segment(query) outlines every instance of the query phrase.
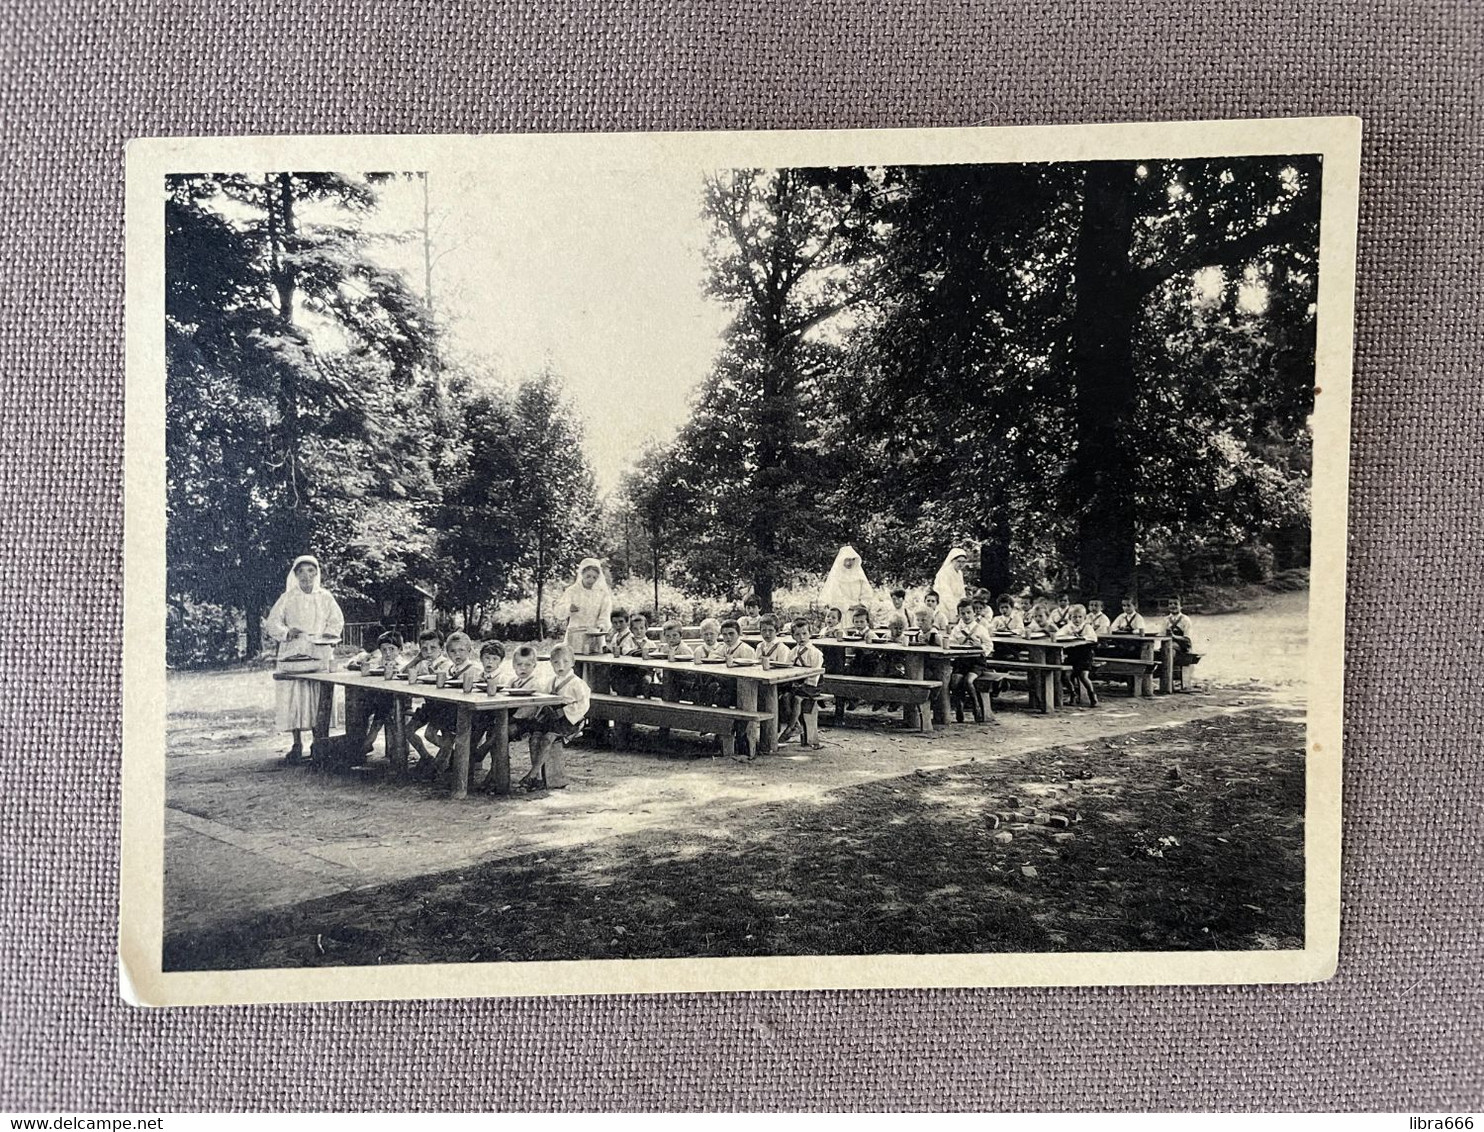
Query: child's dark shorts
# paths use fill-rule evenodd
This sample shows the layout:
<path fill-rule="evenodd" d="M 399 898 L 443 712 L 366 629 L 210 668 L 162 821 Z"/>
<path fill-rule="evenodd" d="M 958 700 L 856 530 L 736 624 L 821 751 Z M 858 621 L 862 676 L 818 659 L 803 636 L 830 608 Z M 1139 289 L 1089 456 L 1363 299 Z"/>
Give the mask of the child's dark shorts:
<path fill-rule="evenodd" d="M 566 716 L 563 708 L 553 705 L 548 705 L 541 708 L 536 718 L 532 720 L 528 729 L 531 733 L 551 735 L 565 743 L 580 733 L 583 728 L 583 722 L 572 723 Z"/>
<path fill-rule="evenodd" d="M 1067 649 L 1066 654 L 1066 662 L 1071 668 L 1074 675 L 1088 673 L 1092 670 L 1094 658 L 1094 646 L 1091 641 L 1083 645 Z"/>

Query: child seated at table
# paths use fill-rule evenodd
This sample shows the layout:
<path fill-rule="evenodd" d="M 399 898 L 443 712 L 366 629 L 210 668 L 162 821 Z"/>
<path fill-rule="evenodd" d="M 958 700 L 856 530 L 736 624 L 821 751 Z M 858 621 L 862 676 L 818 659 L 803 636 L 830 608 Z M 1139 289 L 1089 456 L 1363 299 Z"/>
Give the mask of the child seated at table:
<path fill-rule="evenodd" d="M 804 680 L 792 682 L 780 687 L 779 706 L 784 725 L 779 735 L 780 744 L 789 738 L 802 726 L 803 730 L 802 745 L 817 751 L 821 746 L 817 738 L 817 705 L 820 674 L 816 673 Z M 812 626 L 806 617 L 795 617 L 791 629 L 795 644 L 790 654 L 789 663 L 794 667 L 816 669 L 824 667 L 824 655 L 812 642 Z"/>
<path fill-rule="evenodd" d="M 976 591 L 970 598 L 974 619 L 988 629 L 994 618 L 994 613 L 991 607 L 989 595 L 983 591 Z"/>
<path fill-rule="evenodd" d="M 1086 604 L 1088 620 L 1095 633 L 1102 635 L 1110 632 L 1111 622 L 1104 610 L 1104 603 L 1099 599 L 1090 599 Z"/>
<path fill-rule="evenodd" d="M 1068 619 L 1071 603 L 1069 594 L 1064 592 L 1059 595 L 1055 605 L 1048 605 L 1049 618 L 1052 625 L 1058 629 L 1064 625 Z"/>
<path fill-rule="evenodd" d="M 694 658 L 694 652 L 683 640 L 683 628 L 678 620 L 668 620 L 663 625 L 661 631 L 661 639 L 656 650 L 656 655 L 667 661 L 686 661 Z"/>
<path fill-rule="evenodd" d="M 629 626 L 630 616 L 624 608 L 618 607 L 613 610 L 610 619 L 610 631 L 605 641 L 602 652 L 620 657 L 625 654 L 625 650 L 628 646 L 631 633 Z"/>
<path fill-rule="evenodd" d="M 1183 613 L 1181 598 L 1173 597 L 1166 600 L 1166 611 L 1167 615 L 1164 632 L 1172 638 L 1177 651 L 1174 660 L 1176 684 L 1181 690 L 1185 690 L 1185 670 L 1195 664 L 1200 658 L 1193 647 L 1193 625 L 1191 619 Z"/>
<path fill-rule="evenodd" d="M 1137 608 L 1136 599 L 1131 595 L 1123 598 L 1121 604 L 1121 614 L 1111 623 L 1110 632 L 1116 634 L 1132 634 L 1143 635 L 1146 631 L 1146 625 Z"/>
<path fill-rule="evenodd" d="M 1038 603 L 1032 607 L 1030 620 L 1023 628 L 1022 636 L 1027 639 L 1040 639 L 1054 637 L 1056 632 L 1056 627 L 1052 621 L 1052 613 L 1050 607 L 1042 603 Z"/>
<path fill-rule="evenodd" d="M 929 589 L 924 596 L 924 606 L 931 612 L 933 627 L 941 634 L 946 635 L 950 628 L 950 620 L 946 612 L 940 607 L 941 599 L 939 593 L 933 589 Z"/>
<path fill-rule="evenodd" d="M 528 644 L 519 646 L 511 656 L 513 674 L 505 689 L 519 691 L 528 689 L 538 694 L 546 694 L 551 690 L 552 678 L 540 670 L 538 654 L 534 647 Z M 512 740 L 528 735 L 531 724 L 540 710 L 535 707 L 522 707 L 510 712 L 510 736 Z"/>
<path fill-rule="evenodd" d="M 817 635 L 822 639 L 833 640 L 841 638 L 843 630 L 844 614 L 842 610 L 837 607 L 831 606 L 824 610 L 823 623 Z"/>
<path fill-rule="evenodd" d="M 1080 704 L 1081 696 L 1085 691 L 1090 707 L 1098 707 L 1098 700 L 1090 678 L 1092 668 L 1094 648 L 1099 638 L 1088 619 L 1086 608 L 1079 603 L 1068 606 L 1066 623 L 1058 629 L 1055 636 L 1057 641 L 1080 641 L 1087 642 L 1086 646 L 1066 650 L 1067 663 L 1072 669 L 1070 680 L 1070 699 L 1072 704 Z"/>
<path fill-rule="evenodd" d="M 872 643 L 872 635 L 870 627 L 869 610 L 863 605 L 855 605 L 850 610 L 851 619 L 849 633 L 841 633 L 841 640 L 857 640 L 863 643 Z M 844 670 L 849 675 L 866 676 L 876 675 L 877 664 L 876 659 L 871 652 L 865 649 L 853 649 Z"/>
<path fill-rule="evenodd" d="M 959 602 L 958 609 L 959 619 L 950 630 L 947 640 L 949 647 L 970 647 L 984 650 L 984 654 L 979 656 L 956 658 L 953 663 L 950 685 L 950 697 L 954 706 L 956 721 L 963 722 L 963 709 L 965 697 L 969 700 L 974 718 L 977 722 L 996 721 L 991 704 L 987 712 L 980 682 L 991 675 L 985 658 L 993 650 L 993 641 L 985 626 L 974 617 L 973 600 L 966 598 Z"/>
<path fill-rule="evenodd" d="M 562 698 L 561 705 L 546 705 L 537 710 L 529 729 L 530 770 L 517 784 L 527 790 L 560 789 L 567 787 L 563 756 L 565 748 L 580 737 L 592 700 L 588 686 L 574 671 L 574 652 L 563 642 L 551 648 L 550 660 L 553 677 L 549 692 Z"/>
<path fill-rule="evenodd" d="M 907 594 L 904 588 L 895 588 L 890 593 L 891 607 L 885 610 L 879 621 L 878 628 L 889 628 L 891 618 L 896 615 L 901 615 L 908 625 L 914 623 L 907 608 L 906 601 Z"/>
<path fill-rule="evenodd" d="M 742 632 L 748 634 L 754 634 L 759 631 L 760 611 L 760 599 L 754 595 L 748 597 L 744 603 L 744 613 L 738 620 Z"/>
<path fill-rule="evenodd" d="M 418 634 L 418 657 L 405 667 L 404 671 L 409 684 L 416 684 L 421 676 L 437 674 L 448 667 L 449 661 L 443 654 L 443 637 L 435 630 L 430 629 Z M 415 768 L 423 775 L 431 774 L 434 766 L 434 757 L 428 749 L 427 743 L 437 744 L 437 730 L 430 725 L 429 706 L 426 701 L 420 701 L 407 720 L 408 740 L 420 758 Z"/>
<path fill-rule="evenodd" d="M 916 610 L 916 621 L 919 632 L 916 641 L 918 645 L 940 647 L 943 643 L 943 634 L 936 624 L 936 611 L 925 605 Z"/>
<path fill-rule="evenodd" d="M 997 601 L 998 614 L 991 619 L 987 627 L 991 634 L 1019 636 L 1023 634 L 1024 624 L 1020 614 L 1016 609 L 1014 600 L 1009 594 L 1001 594 Z"/>
<path fill-rule="evenodd" d="M 725 659 L 721 654 L 722 646 L 720 641 L 721 621 L 715 618 L 705 618 L 698 627 L 700 639 L 691 646 L 694 660 L 698 663 Z M 722 696 L 722 682 L 717 678 L 698 674 L 694 679 L 683 683 L 691 685 L 689 689 L 695 702 L 708 706 L 716 706 L 718 696 Z"/>
<path fill-rule="evenodd" d="M 491 640 L 483 643 L 478 651 L 487 693 L 493 694 L 508 683 L 512 673 L 506 664 L 506 651 L 504 645 L 498 641 Z"/>
<path fill-rule="evenodd" d="M 721 638 L 718 651 L 713 655 L 718 655 L 725 660 L 728 667 L 749 663 L 757 659 L 753 648 L 741 639 L 740 621 L 729 619 L 720 623 Z"/>
<path fill-rule="evenodd" d="M 759 632 L 761 636 L 761 643 L 753 650 L 765 669 L 790 664 L 791 649 L 778 635 L 778 619 L 772 614 L 762 614 L 759 619 Z"/>
<path fill-rule="evenodd" d="M 360 669 L 362 675 L 368 678 L 394 679 L 401 666 L 402 637 L 394 631 L 387 631 L 380 635 L 376 643 L 377 652 L 368 660 L 363 662 Z M 385 724 L 392 718 L 391 712 L 402 710 L 401 701 L 398 697 L 369 697 L 367 712 L 367 730 L 362 749 L 362 755 L 369 755 L 373 750 L 375 741 Z"/>
<path fill-rule="evenodd" d="M 435 670 L 436 687 L 471 692 L 483 668 L 473 657 L 473 642 L 465 632 L 451 633 L 444 643 L 446 665 Z M 437 753 L 432 766 L 441 774 L 448 768 L 457 736 L 458 705 L 443 701 L 429 700 L 425 702 L 427 722 L 424 733 L 428 741 L 436 744 Z"/>

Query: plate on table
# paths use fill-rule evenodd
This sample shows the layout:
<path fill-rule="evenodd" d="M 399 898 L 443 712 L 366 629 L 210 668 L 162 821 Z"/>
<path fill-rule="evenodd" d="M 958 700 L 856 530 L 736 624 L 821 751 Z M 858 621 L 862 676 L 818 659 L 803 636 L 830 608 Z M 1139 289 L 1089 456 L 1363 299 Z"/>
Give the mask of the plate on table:
<path fill-rule="evenodd" d="M 417 676 L 416 683 L 426 685 L 436 685 L 437 681 L 437 675 L 427 674 Z"/>
<path fill-rule="evenodd" d="M 340 644 L 341 638 L 338 636 L 332 636 L 321 634 L 310 638 L 312 643 L 319 646 L 332 645 Z"/>
<path fill-rule="evenodd" d="M 514 697 L 527 697 L 537 695 L 537 690 L 532 688 L 506 688 L 497 693 Z"/>
<path fill-rule="evenodd" d="M 725 658 L 701 658 L 696 660 L 696 663 L 700 664 L 715 665 L 725 665 Z"/>

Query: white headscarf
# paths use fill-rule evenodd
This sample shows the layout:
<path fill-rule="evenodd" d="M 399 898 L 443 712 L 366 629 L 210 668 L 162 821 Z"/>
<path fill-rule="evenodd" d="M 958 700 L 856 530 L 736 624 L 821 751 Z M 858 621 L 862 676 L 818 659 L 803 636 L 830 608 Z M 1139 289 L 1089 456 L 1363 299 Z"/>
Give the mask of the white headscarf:
<path fill-rule="evenodd" d="M 316 567 L 315 580 L 309 593 L 317 593 L 322 589 L 321 578 L 322 573 L 318 559 L 312 555 L 304 554 L 294 560 L 286 579 L 285 592 L 291 592 L 302 591 L 296 573 L 299 564 L 310 563 Z"/>
<path fill-rule="evenodd" d="M 592 587 L 592 591 L 609 592 L 609 587 L 602 566 L 602 560 L 592 557 L 582 560 L 577 570 L 574 579 L 573 586 L 579 589 L 585 589 L 582 583 L 582 574 L 584 570 L 590 567 L 598 569 L 598 576 Z"/>
<path fill-rule="evenodd" d="M 821 591 L 820 600 L 825 607 L 838 607 L 847 617 L 851 605 L 863 604 L 870 608 L 874 598 L 874 589 L 865 574 L 859 553 L 850 545 L 840 547 Z M 850 559 L 855 563 L 849 567 L 844 564 Z"/>
<path fill-rule="evenodd" d="M 955 547 L 950 549 L 936 575 L 933 588 L 938 594 L 940 608 L 946 612 L 950 621 L 957 616 L 958 603 L 965 597 L 966 585 L 961 571 L 954 568 L 952 563 L 957 559 L 967 560 L 969 554 L 961 548 Z"/>

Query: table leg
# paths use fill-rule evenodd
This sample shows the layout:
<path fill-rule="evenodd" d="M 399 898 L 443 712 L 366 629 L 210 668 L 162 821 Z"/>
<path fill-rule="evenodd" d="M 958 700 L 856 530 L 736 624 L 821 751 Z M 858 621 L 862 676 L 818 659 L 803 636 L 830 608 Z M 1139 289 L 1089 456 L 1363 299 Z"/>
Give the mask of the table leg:
<path fill-rule="evenodd" d="M 470 757 L 472 720 L 472 708 L 461 703 L 458 707 L 456 737 L 452 763 L 452 781 L 450 790 L 451 798 L 460 799 L 467 797 Z"/>
<path fill-rule="evenodd" d="M 367 729 L 368 705 L 366 692 L 360 687 L 347 685 L 345 692 L 345 735 L 353 742 L 357 750 L 364 746 Z"/>
<path fill-rule="evenodd" d="M 1050 714 L 1059 697 L 1059 673 L 1052 670 L 1042 670 L 1039 674 L 1041 682 L 1041 692 L 1039 708 L 1042 714 Z"/>
<path fill-rule="evenodd" d="M 1161 662 L 1159 691 L 1163 694 L 1172 694 L 1173 688 L 1176 649 L 1174 640 L 1166 640 L 1160 644 L 1160 658 Z"/>
<path fill-rule="evenodd" d="M 738 708 L 747 711 L 759 711 L 758 681 L 740 678 L 736 680 Z M 761 729 L 756 721 L 747 723 L 746 730 L 749 754 L 758 754 L 761 738 Z"/>
<path fill-rule="evenodd" d="M 406 716 L 403 708 L 402 697 L 389 696 L 390 704 L 389 714 L 386 722 L 387 752 L 394 780 L 405 778 L 407 772 L 409 757 L 409 747 L 406 726 Z"/>
<path fill-rule="evenodd" d="M 761 685 L 759 699 L 759 710 L 768 714 L 760 726 L 760 739 L 758 754 L 773 754 L 777 748 L 778 720 L 778 686 L 770 683 Z"/>
<path fill-rule="evenodd" d="M 936 723 L 946 726 L 950 718 L 951 706 L 951 696 L 950 687 L 952 675 L 952 664 L 946 657 L 935 660 L 933 667 L 934 678 L 939 680 L 940 687 L 936 695 L 933 712 Z"/>
<path fill-rule="evenodd" d="M 316 703 L 316 715 L 312 730 L 313 738 L 318 740 L 327 738 L 329 734 L 335 690 L 335 686 L 331 684 L 316 684 L 310 685 L 316 688 L 319 693 Z"/>
<path fill-rule="evenodd" d="M 926 735 L 933 734 L 933 723 L 926 704 L 907 704 L 902 712 L 902 722 L 905 727 L 912 727 L 915 715 L 918 728 Z M 909 652 L 902 660 L 902 671 L 909 680 L 927 680 L 927 658 L 920 653 Z"/>
<path fill-rule="evenodd" d="M 602 694 L 610 694 L 612 690 L 611 685 L 611 671 L 606 664 L 588 663 L 584 680 L 591 692 Z M 605 719 L 591 719 L 589 729 L 594 745 L 598 747 L 608 747 L 610 743 L 609 721 Z"/>
<path fill-rule="evenodd" d="M 1152 698 L 1154 691 L 1154 676 L 1147 672 L 1139 678 L 1139 694 L 1145 698 Z M 1157 642 L 1150 640 L 1141 648 L 1141 660 L 1147 664 L 1156 663 L 1155 651 Z"/>
<path fill-rule="evenodd" d="M 502 709 L 494 712 L 493 731 L 493 742 L 491 750 L 491 771 L 494 793 L 504 795 L 511 793 L 511 773 L 509 727 L 509 710 Z"/>

